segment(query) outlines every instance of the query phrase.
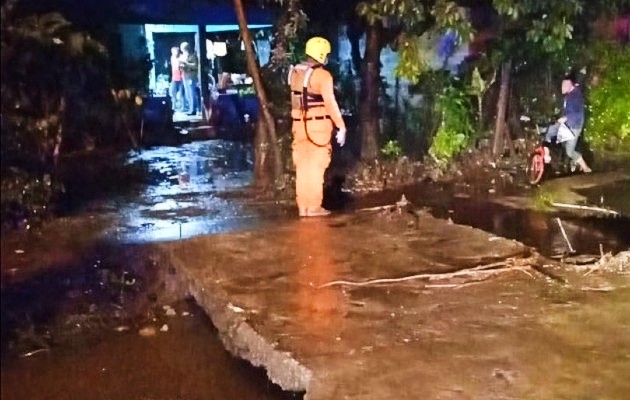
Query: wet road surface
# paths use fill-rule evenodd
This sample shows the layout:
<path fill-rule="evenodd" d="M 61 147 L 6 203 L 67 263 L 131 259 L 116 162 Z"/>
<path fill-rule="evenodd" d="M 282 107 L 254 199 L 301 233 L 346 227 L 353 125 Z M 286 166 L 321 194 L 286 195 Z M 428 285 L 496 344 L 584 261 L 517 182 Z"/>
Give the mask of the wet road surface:
<path fill-rule="evenodd" d="M 106 334 L 90 344 L 67 342 L 27 358 L 19 358 L 3 345 L 2 399 L 30 398 L 29 393 L 39 393 L 50 399 L 108 398 L 169 399 L 176 398 L 205 399 L 210 392 L 213 398 L 260 398 L 279 399 L 293 396 L 269 386 L 262 371 L 228 357 L 210 324 L 192 308 L 193 317 L 169 321 L 170 331 L 147 338 L 138 336 L 137 331 Z M 148 166 L 151 182 L 136 188 L 134 193 L 96 199 L 68 216 L 68 225 L 75 228 L 75 236 L 67 239 L 67 250 L 59 251 L 59 266 L 93 262 L 91 245 L 82 246 L 81 241 L 88 243 L 99 241 L 132 244 L 178 240 L 204 234 L 238 231 L 278 223 L 279 219 L 295 219 L 292 203 L 253 202 L 245 196 L 227 197 L 221 192 L 246 186 L 251 180 L 252 151 L 248 144 L 218 140 L 192 143 L 177 148 L 161 147 L 130 155 L 129 163 L 143 163 Z M 489 206 L 488 202 L 453 196 L 435 189 L 418 187 L 406 195 L 414 204 L 431 206 L 433 213 L 458 223 L 468 223 L 499 235 L 521 240 L 549 255 L 566 252 L 565 243 L 553 219 L 543 214 Z M 598 253 L 600 242 L 608 251 L 628 248 L 630 242 L 624 221 L 576 220 L 564 220 L 571 239 L 580 252 Z M 348 206 L 347 210 L 375 204 L 390 204 L 399 199 L 401 192 L 377 195 L 372 199 L 362 200 Z M 7 246 L 15 245 L 10 251 L 25 250 L 23 265 L 49 262 L 30 249 L 9 240 Z M 628 304 L 622 292 L 620 298 L 603 301 L 602 308 L 611 310 L 610 319 L 620 310 L 615 303 Z M 38 236 L 36 248 L 52 238 L 60 238 L 53 229 L 44 236 Z M 64 287 L 69 277 L 62 273 L 49 284 Z M 95 385 L 103 387 L 102 397 L 88 395 Z M 63 292 L 68 297 L 75 296 L 66 294 L 83 288 L 80 283 Z M 79 247 L 81 255 L 75 258 L 66 255 Z M 20 262 L 7 266 L 20 273 Z M 3 260 L 3 286 L 8 282 Z M 81 226 L 95 231 L 82 233 Z M 569 327 L 567 335 L 573 335 L 574 327 Z M 572 309 L 578 319 L 582 312 Z M 119 381 L 121 375 L 129 378 Z"/>

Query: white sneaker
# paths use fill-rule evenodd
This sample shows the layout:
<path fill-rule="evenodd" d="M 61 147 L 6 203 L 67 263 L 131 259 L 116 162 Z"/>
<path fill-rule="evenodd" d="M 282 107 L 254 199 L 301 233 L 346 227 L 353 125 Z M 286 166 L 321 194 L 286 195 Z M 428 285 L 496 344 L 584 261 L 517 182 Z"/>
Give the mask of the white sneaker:
<path fill-rule="evenodd" d="M 545 164 L 549 164 L 551 161 L 551 157 L 550 152 L 548 147 L 544 147 L 544 162 Z"/>

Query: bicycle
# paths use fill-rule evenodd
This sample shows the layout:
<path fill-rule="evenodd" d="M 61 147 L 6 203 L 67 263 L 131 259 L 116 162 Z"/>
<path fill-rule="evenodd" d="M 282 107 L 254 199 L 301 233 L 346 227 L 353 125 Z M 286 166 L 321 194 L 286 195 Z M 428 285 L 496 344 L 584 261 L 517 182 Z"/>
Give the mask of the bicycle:
<path fill-rule="evenodd" d="M 544 135 L 547 129 L 546 127 L 542 127 L 536 123 L 536 132 L 541 137 L 538 144 L 534 148 L 528 156 L 526 168 L 526 178 L 531 185 L 536 185 L 543 179 L 546 171 L 554 170 L 558 175 L 575 171 L 575 165 L 569 161 L 565 155 L 560 143 L 552 144 L 544 141 Z M 529 121 L 529 117 L 521 117 L 521 121 Z M 570 129 L 564 126 L 570 134 Z"/>

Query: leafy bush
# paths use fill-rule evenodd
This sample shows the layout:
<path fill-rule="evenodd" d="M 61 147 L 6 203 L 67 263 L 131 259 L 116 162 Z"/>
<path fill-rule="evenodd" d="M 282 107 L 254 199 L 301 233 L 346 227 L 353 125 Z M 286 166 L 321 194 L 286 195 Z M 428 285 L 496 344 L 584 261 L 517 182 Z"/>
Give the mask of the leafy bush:
<path fill-rule="evenodd" d="M 386 159 L 394 160 L 399 158 L 402 154 L 402 148 L 397 140 L 390 140 L 381 148 L 381 152 Z"/>
<path fill-rule="evenodd" d="M 470 102 L 466 92 L 452 85 L 446 87 L 440 96 L 436 105 L 438 111 L 441 116 L 441 121 L 437 132 L 430 147 L 429 152 L 438 162 L 443 163 L 448 162 L 468 145 L 474 129 Z"/>
<path fill-rule="evenodd" d="M 585 135 L 592 147 L 602 149 L 630 150 L 630 51 L 619 44 L 610 43 L 596 47 L 593 54 L 597 63 L 594 68 L 590 89 L 587 94 L 588 112 L 586 124 Z"/>
<path fill-rule="evenodd" d="M 96 144 L 137 143 L 131 131 L 140 127 L 140 104 L 131 90 L 115 90 L 108 65 L 108 50 L 88 32 L 76 29 L 60 13 L 31 14 L 23 15 L 18 12 L 14 0 L 2 3 L 1 15 L 1 112 L 1 152 L 2 190 L 1 216 L 4 223 L 11 219 L 22 220 L 40 216 L 60 189 L 57 172 L 60 155 L 74 150 L 93 149 Z"/>
<path fill-rule="evenodd" d="M 47 206 L 50 201 L 52 194 L 51 175 L 45 175 L 41 178 L 18 168 L 9 168 L 2 171 L 0 211 L 2 216 L 2 223 L 3 227 L 12 224 L 20 224 L 27 220 L 33 221 L 45 217 L 47 213 Z"/>

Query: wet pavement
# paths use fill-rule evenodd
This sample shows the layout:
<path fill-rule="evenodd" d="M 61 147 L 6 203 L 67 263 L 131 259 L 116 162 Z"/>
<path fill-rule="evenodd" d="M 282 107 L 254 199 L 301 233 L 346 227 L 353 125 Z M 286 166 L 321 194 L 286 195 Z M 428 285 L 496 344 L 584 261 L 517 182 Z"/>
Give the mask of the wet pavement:
<path fill-rule="evenodd" d="M 598 273 L 587 279 L 562 267 L 553 267 L 522 245 L 475 229 L 446 222 L 421 213 L 387 212 L 376 215 L 359 215 L 297 221 L 274 228 L 215 236 L 208 236 L 157 246 L 175 268 L 184 287 L 211 317 L 226 347 L 234 354 L 266 368 L 271 380 L 287 390 L 305 390 L 307 399 L 386 399 L 446 398 L 461 399 L 550 398 L 623 398 L 629 387 L 627 381 L 615 379 L 630 370 L 630 337 L 621 333 L 630 330 L 630 259 L 625 259 L 624 275 Z M 608 293 L 607 297 L 585 294 L 590 291 Z M 598 370 L 594 373 L 584 362 Z"/>
<path fill-rule="evenodd" d="M 298 221 L 291 201 L 257 199 L 244 188 L 251 182 L 252 146 L 240 142 L 215 140 L 145 150 L 128 158 L 130 166 L 146 165 L 149 181 L 121 194 L 98 196 L 41 229 L 4 236 L 2 242 L 3 331 L 2 398 L 30 398 L 37 388 L 51 399 L 80 398 L 205 399 L 210 392 L 213 398 L 288 398 L 265 380 L 263 371 L 228 357 L 219 339 L 233 352 L 243 356 L 243 349 L 230 341 L 216 315 L 235 315 L 248 326 L 265 326 L 261 311 L 248 300 L 279 309 L 263 311 L 278 316 L 265 329 L 257 342 L 272 355 L 294 346 L 307 353 L 308 371 L 321 371 L 323 358 L 330 354 L 345 355 L 338 363 L 326 364 L 352 382 L 381 381 L 380 389 L 330 384 L 309 387 L 311 398 L 392 398 L 391 387 L 428 398 L 574 398 L 584 394 L 596 398 L 621 398 L 628 387 L 612 377 L 630 369 L 627 337 L 630 296 L 626 274 L 589 273 L 591 280 L 564 287 L 537 272 L 515 272 L 485 283 L 453 289 L 464 281 L 438 282 L 445 287 L 426 288 L 426 281 L 403 285 L 327 290 L 319 294 L 303 282 L 333 280 L 349 269 L 363 279 L 391 276 L 399 277 L 427 267 L 422 263 L 392 268 L 390 257 L 400 261 L 417 244 L 433 268 L 442 263 L 451 271 L 494 260 L 476 257 L 504 242 L 493 235 L 517 239 L 547 255 L 567 254 L 567 245 L 554 216 L 526 209 L 494 196 L 472 198 L 433 186 L 419 186 L 359 199 L 345 205 L 342 213 L 329 220 Z M 90 315 L 93 304 L 110 314 L 121 305 L 92 287 L 104 271 L 133 271 L 136 263 L 119 258 L 127 252 L 143 254 L 148 249 L 163 254 L 167 247 L 163 269 L 190 257 L 190 265 L 215 270 L 231 267 L 225 282 L 210 282 L 232 296 L 213 316 L 217 331 L 193 309 L 196 318 L 168 320 L 169 331 L 147 338 L 137 335 L 154 318 L 164 304 L 177 304 L 174 298 L 162 297 L 155 282 L 137 292 L 138 304 L 126 303 L 124 316 L 107 322 L 86 345 L 84 330 L 78 329 L 74 340 L 59 342 L 46 333 L 50 320 L 75 321 L 68 317 Z M 599 254 L 599 250 L 615 252 L 630 248 L 627 219 L 580 218 L 561 214 L 563 227 L 578 253 Z M 31 303 L 51 303 L 43 321 L 32 321 L 33 336 L 51 348 L 26 358 L 15 357 L 44 347 L 37 343 L 7 350 L 5 318 L 14 288 L 21 285 L 24 292 L 35 293 Z M 414 242 L 406 234 L 419 219 L 410 215 L 377 215 L 359 212 L 361 208 L 395 203 L 403 192 L 417 206 L 430 207 L 417 218 L 429 218 L 428 212 L 443 219 L 426 219 L 428 226 L 443 227 Z M 443 221 L 473 225 L 495 234 L 486 236 L 473 259 L 452 261 L 461 246 L 449 242 L 447 230 L 460 230 Z M 304 263 L 318 266 L 274 275 L 260 267 L 269 260 L 278 261 L 291 252 L 294 261 L 300 252 Z M 616 189 L 582 188 L 580 193 L 590 199 L 604 198 L 609 206 L 628 199 Z M 361 324 L 346 332 L 347 319 L 365 321 L 371 334 L 354 344 L 347 338 L 362 337 Z M 275 288 L 294 296 L 270 303 Z M 291 249 L 297 237 L 317 245 Z M 365 361 L 364 353 L 377 354 L 388 362 Z M 251 258 L 251 249 L 265 249 L 266 259 Z M 173 258 L 173 249 L 188 248 L 193 242 L 200 245 Z M 314 327 L 296 340 L 294 327 Z M 230 249 L 215 254 L 217 244 L 232 241 Z M 339 251 L 329 250 L 351 238 L 353 245 Z M 130 327 L 130 331 L 114 332 L 122 322 Z M 586 371 L 584 363 L 592 363 L 598 372 Z M 293 355 L 273 359 L 292 363 Z M 336 256 L 357 245 L 348 257 Z M 98 395 L 90 391 L 95 385 L 104 388 Z M 263 299 L 250 296 L 259 287 Z M 140 279 L 146 273 L 140 268 L 133 277 Z M 585 288 L 614 288 L 610 290 L 581 290 Z M 117 264 L 105 268 L 96 262 Z M 37 314 L 25 308 L 25 317 Z M 286 384 L 277 374 L 271 378 Z M 210 274 L 197 281 L 212 280 Z M 523 342 L 522 331 L 531 339 Z M 284 385 L 291 390 L 305 387 Z M 188 239 L 219 233 L 223 235 Z"/>

